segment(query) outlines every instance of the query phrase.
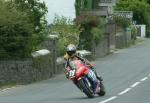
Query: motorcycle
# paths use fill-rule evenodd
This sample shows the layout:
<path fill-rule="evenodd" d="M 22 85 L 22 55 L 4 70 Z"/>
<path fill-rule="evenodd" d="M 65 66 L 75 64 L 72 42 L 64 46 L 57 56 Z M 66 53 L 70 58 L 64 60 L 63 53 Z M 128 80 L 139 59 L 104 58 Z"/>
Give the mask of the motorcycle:
<path fill-rule="evenodd" d="M 96 77 L 94 72 L 90 69 L 82 62 L 79 60 L 72 60 L 74 61 L 70 61 L 70 66 L 69 66 L 65 69 L 67 70 L 66 73 L 66 77 L 74 82 L 75 85 L 86 95 L 87 95 L 88 98 L 93 98 L 96 94 L 100 96 L 104 96 L 105 94 L 105 88 L 103 84 L 103 82 L 100 78 L 96 78 L 98 82 L 96 85 L 92 83 L 94 82 L 86 75 L 91 74 L 89 75 L 94 76 Z M 97 90 L 98 89 L 100 91 L 96 92 L 95 93 L 94 87 L 95 85 Z"/>

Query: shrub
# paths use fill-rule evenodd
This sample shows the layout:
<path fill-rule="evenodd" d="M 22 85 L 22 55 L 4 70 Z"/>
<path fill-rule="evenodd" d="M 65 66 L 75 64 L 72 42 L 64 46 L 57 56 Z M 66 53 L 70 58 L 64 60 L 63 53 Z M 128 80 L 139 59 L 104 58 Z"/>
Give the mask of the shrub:
<path fill-rule="evenodd" d="M 34 34 L 33 33 L 33 26 L 28 20 L 26 13 L 18 11 L 17 11 L 15 7 L 11 6 L 10 5 L 10 4 L 6 2 L 0 1 L 0 35 L 0 56 L 1 60 L 3 58 L 13 57 L 14 58 L 23 58 L 29 56 L 29 55 L 32 50 L 33 45 L 32 44 L 34 40 L 33 39 Z"/>
<path fill-rule="evenodd" d="M 131 25 L 131 21 L 125 17 L 121 16 L 113 16 L 113 19 L 117 25 L 119 25 L 125 28 L 129 27 Z"/>
<path fill-rule="evenodd" d="M 115 10 L 120 11 L 133 11 L 133 20 L 136 21 L 137 24 L 145 24 L 147 28 L 146 29 L 146 33 L 147 37 L 150 37 L 150 11 L 149 13 L 150 9 L 150 5 L 148 1 L 149 0 L 119 0 L 119 2 L 117 2 L 117 4 L 115 8 Z"/>
<path fill-rule="evenodd" d="M 65 18 L 67 17 L 61 16 L 55 16 L 55 18 L 53 24 L 51 28 L 51 33 L 55 32 L 56 33 L 57 33 L 59 38 L 58 39 L 58 45 L 59 51 L 59 55 L 62 55 L 64 53 L 65 49 L 68 44 L 72 43 L 78 46 L 79 42 L 79 35 L 81 31 L 80 26 L 81 25 L 77 25 L 70 19 Z"/>
<path fill-rule="evenodd" d="M 82 16 L 78 16 L 75 20 L 77 24 L 80 24 L 83 29 L 83 30 L 80 35 L 80 40 L 79 47 L 80 49 L 84 49 L 91 50 L 91 48 L 93 41 L 97 44 L 98 44 L 103 37 L 103 32 L 104 22 L 101 20 L 103 19 L 97 16 L 93 16 L 87 15 L 89 16 L 85 15 L 80 15 Z"/>

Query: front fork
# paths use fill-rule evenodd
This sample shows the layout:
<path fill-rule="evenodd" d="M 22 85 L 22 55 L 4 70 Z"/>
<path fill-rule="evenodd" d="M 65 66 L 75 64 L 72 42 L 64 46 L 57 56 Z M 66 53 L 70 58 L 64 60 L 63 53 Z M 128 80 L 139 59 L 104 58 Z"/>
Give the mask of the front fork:
<path fill-rule="evenodd" d="M 95 74 L 97 79 L 101 81 L 103 81 L 103 78 L 97 74 L 96 70 L 93 66 L 92 68 L 90 68 Z"/>
<path fill-rule="evenodd" d="M 92 87 L 95 94 L 96 88 L 97 90 L 98 80 L 95 74 L 92 70 L 90 70 L 87 76 L 89 80 L 92 85 Z"/>

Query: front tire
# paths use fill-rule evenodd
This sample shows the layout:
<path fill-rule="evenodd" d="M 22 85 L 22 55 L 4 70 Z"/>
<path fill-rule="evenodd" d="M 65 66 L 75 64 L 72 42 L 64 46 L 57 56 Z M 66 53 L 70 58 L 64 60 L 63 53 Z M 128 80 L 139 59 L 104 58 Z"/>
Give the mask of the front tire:
<path fill-rule="evenodd" d="M 102 81 L 100 81 L 100 92 L 97 94 L 100 96 L 104 96 L 106 93 L 104 85 Z"/>
<path fill-rule="evenodd" d="M 94 97 L 94 93 L 92 88 L 89 84 L 88 82 L 90 82 L 83 79 L 80 79 L 78 82 L 78 84 L 83 92 L 89 97 L 87 98 L 93 98 Z"/>

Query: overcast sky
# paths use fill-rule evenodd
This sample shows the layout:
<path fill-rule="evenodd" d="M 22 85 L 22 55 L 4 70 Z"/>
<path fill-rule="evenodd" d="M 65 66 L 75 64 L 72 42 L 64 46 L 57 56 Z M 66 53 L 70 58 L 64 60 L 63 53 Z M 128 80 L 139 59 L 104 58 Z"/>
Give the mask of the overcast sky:
<path fill-rule="evenodd" d="M 73 19 L 71 18 L 75 18 L 75 11 L 74 4 L 75 0 L 42 0 L 45 1 L 46 4 L 48 8 L 48 12 L 47 17 L 49 23 L 53 23 L 52 22 L 54 18 L 55 14 L 62 16 L 63 15 L 64 16 Z"/>

